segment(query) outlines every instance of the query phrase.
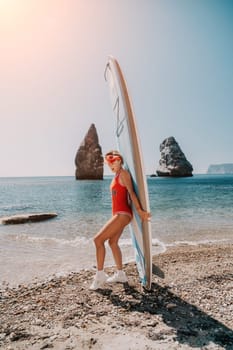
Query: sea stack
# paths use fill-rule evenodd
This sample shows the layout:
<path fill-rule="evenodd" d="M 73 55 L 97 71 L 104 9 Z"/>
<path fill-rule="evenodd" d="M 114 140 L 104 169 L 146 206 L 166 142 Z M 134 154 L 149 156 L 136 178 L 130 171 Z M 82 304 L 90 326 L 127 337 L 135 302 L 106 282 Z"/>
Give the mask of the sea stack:
<path fill-rule="evenodd" d="M 179 145 L 174 137 L 167 137 L 160 145 L 161 158 L 159 162 L 159 166 L 156 172 L 158 176 L 163 177 L 167 176 L 174 177 L 185 177 L 192 176 L 193 167 L 190 163 L 186 158 Z"/>
<path fill-rule="evenodd" d="M 87 133 L 76 154 L 75 160 L 76 170 L 75 176 L 77 180 L 103 180 L 104 165 L 102 151 L 101 147 L 99 144 L 98 136 L 96 128 L 92 123 Z"/>

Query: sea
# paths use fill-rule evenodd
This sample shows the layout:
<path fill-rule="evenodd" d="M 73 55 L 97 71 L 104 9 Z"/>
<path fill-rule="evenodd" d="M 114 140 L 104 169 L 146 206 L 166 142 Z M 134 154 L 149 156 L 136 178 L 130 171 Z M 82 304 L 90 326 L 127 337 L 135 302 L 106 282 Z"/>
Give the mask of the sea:
<path fill-rule="evenodd" d="M 105 176 L 103 180 L 90 181 L 86 180 L 78 181 L 73 177 L 40 177 L 0 178 L 0 287 L 12 287 L 22 284 L 40 282 L 56 276 L 61 276 L 84 269 L 95 270 L 95 250 L 93 242 L 93 237 L 111 216 L 111 201 L 109 188 L 112 176 Z M 152 239 L 152 253 L 155 255 L 165 251 L 168 247 L 182 244 L 187 245 L 203 243 L 233 243 L 233 175 L 211 175 L 203 174 L 185 178 L 175 178 L 147 177 L 151 213 Z M 47 221 L 15 225 L 2 225 L 1 218 L 8 216 L 29 213 L 41 213 L 56 212 L 58 217 Z M 124 263 L 134 261 L 134 252 L 132 247 L 129 227 L 124 230 L 120 242 Z M 106 267 L 114 264 L 109 248 L 106 244 Z"/>

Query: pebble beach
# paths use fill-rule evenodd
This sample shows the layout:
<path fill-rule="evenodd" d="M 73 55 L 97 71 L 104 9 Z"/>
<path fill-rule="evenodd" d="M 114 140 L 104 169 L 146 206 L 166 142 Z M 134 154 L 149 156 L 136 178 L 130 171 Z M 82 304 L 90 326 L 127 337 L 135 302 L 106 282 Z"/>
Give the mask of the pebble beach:
<path fill-rule="evenodd" d="M 168 248 L 165 252 L 153 257 L 153 272 L 152 287 L 150 291 L 144 290 L 140 284 L 134 263 L 125 264 L 124 268 L 128 277 L 128 283 L 122 284 L 108 284 L 102 289 L 90 292 L 89 287 L 95 272 L 94 270 L 85 270 L 60 277 L 53 277 L 48 280 L 21 285 L 13 288 L 6 285 L 1 287 L 0 300 L 0 348 L 4 350 L 25 349 L 35 350 L 51 348 L 58 350 L 85 349 L 139 350 L 166 349 L 172 350 L 199 349 L 207 350 L 224 349 L 233 350 L 233 244 L 223 244 L 181 245 Z M 114 268 L 108 267 L 105 272 L 112 274 Z"/>

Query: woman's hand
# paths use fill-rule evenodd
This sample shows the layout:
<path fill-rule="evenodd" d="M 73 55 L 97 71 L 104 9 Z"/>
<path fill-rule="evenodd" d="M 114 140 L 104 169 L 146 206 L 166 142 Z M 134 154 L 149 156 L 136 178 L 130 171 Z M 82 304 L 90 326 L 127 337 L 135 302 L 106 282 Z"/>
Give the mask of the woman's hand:
<path fill-rule="evenodd" d="M 142 221 L 149 221 L 151 217 L 151 213 L 143 210 L 141 208 L 140 210 L 139 208 L 138 213 Z"/>

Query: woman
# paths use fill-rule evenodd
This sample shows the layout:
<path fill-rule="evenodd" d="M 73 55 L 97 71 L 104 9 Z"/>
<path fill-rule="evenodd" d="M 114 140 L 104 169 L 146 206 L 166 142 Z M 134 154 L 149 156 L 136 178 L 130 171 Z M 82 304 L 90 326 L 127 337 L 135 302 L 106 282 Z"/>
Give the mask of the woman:
<path fill-rule="evenodd" d="M 150 214 L 142 209 L 136 194 L 134 191 L 131 177 L 128 171 L 123 168 L 123 158 L 118 151 L 110 151 L 105 156 L 105 161 L 115 175 L 112 181 L 110 188 L 112 195 L 112 217 L 96 235 L 94 239 L 96 250 L 97 272 L 90 287 L 91 290 L 95 290 L 102 287 L 105 282 L 111 283 L 115 282 L 119 282 L 123 283 L 128 281 L 125 273 L 122 269 L 122 254 L 118 242 L 123 230 L 130 222 L 132 218 L 132 210 L 129 201 L 129 196 L 141 219 L 142 220 L 147 220 L 150 218 Z M 105 249 L 105 241 L 108 241 L 116 264 L 117 271 L 111 278 L 103 271 L 106 250 Z"/>

